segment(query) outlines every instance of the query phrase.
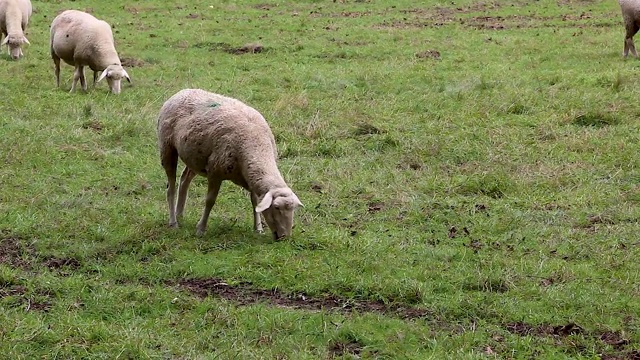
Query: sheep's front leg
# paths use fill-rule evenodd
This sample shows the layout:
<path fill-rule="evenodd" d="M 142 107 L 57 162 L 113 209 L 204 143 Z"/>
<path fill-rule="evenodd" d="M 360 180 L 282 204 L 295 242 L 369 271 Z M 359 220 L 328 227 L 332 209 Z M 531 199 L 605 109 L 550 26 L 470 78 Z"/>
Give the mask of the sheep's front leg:
<path fill-rule="evenodd" d="M 251 195 L 252 211 L 254 215 L 254 230 L 262 235 L 263 231 L 263 227 L 261 219 L 261 215 L 254 210 L 259 202 L 258 201 L 257 195 L 252 192 Z"/>
<path fill-rule="evenodd" d="M 178 196 L 177 211 L 177 217 L 180 218 L 183 214 L 184 209 L 187 197 L 188 191 L 189 186 L 193 178 L 195 177 L 196 173 L 187 167 L 186 166 L 180 178 L 180 183 Z"/>
<path fill-rule="evenodd" d="M 86 92 L 87 90 L 87 84 L 84 73 L 84 67 L 80 67 L 80 81 L 82 89 Z"/>
<path fill-rule="evenodd" d="M 205 207 L 202 216 L 197 225 L 197 235 L 200 236 L 204 234 L 206 230 L 207 226 L 208 218 L 212 208 L 214 206 L 221 184 L 221 180 L 210 177 L 208 179 L 208 191 L 206 196 Z"/>
<path fill-rule="evenodd" d="M 80 80 L 80 82 L 82 89 L 86 91 L 86 82 L 84 76 L 84 71 L 83 66 L 77 66 L 74 72 L 74 76 L 71 89 L 70 92 L 74 92 L 78 80 Z"/>

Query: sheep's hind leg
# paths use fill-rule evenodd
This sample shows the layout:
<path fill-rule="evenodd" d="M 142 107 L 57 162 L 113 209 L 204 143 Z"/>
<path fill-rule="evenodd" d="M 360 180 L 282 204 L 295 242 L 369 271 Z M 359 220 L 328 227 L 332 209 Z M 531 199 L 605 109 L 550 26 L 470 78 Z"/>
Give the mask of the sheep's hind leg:
<path fill-rule="evenodd" d="M 60 85 L 60 58 L 54 54 L 52 54 L 52 58 L 54 62 L 55 67 L 54 71 L 56 79 L 56 85 L 59 89 Z"/>
<path fill-rule="evenodd" d="M 626 33 L 624 46 L 623 57 L 627 57 L 630 50 L 634 57 L 637 57 L 637 54 L 634 43 L 633 38 L 640 28 L 637 24 L 633 23 L 632 24 L 626 27 Z"/>
<path fill-rule="evenodd" d="M 257 195 L 251 192 L 252 211 L 254 215 L 254 230 L 262 235 L 263 231 L 263 227 L 260 213 L 257 213 L 255 210 L 259 202 L 258 201 Z"/>
<path fill-rule="evenodd" d="M 178 158 L 177 152 L 175 149 L 161 150 L 161 163 L 166 172 L 168 184 L 167 185 L 167 191 L 166 195 L 169 211 L 169 227 L 178 227 L 176 216 L 175 197 L 176 177 Z"/>
<path fill-rule="evenodd" d="M 182 217 L 187 197 L 188 191 L 189 186 L 193 178 L 195 177 L 196 173 L 187 167 L 185 167 L 180 178 L 180 182 L 178 195 L 177 210 L 176 215 L 178 218 Z"/>
<path fill-rule="evenodd" d="M 197 232 L 195 233 L 199 236 L 201 236 L 205 233 L 207 226 L 208 218 L 212 208 L 214 206 L 221 184 L 221 180 L 209 177 L 208 180 L 208 191 L 206 196 L 205 207 L 201 218 L 196 227 Z"/>
<path fill-rule="evenodd" d="M 636 51 L 634 43 L 633 38 L 629 38 L 625 40 L 625 57 L 627 56 L 629 51 L 630 51 L 633 56 L 637 58 L 638 56 L 637 52 Z"/>

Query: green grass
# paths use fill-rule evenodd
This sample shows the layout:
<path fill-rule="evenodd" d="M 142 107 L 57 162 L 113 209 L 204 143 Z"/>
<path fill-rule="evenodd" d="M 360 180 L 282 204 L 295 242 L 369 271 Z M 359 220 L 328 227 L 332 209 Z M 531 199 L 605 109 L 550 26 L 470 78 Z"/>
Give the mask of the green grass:
<path fill-rule="evenodd" d="M 24 58 L 16 62 L 1 54 L 0 181 L 0 354 L 7 358 L 228 359 L 408 358 L 417 359 L 544 358 L 625 359 L 640 354 L 640 243 L 638 239 L 640 211 L 640 89 L 640 61 L 621 58 L 624 32 L 618 6 L 614 1 L 452 1 L 194 1 L 172 5 L 152 0 L 136 1 L 35 2 Z M 168 229 L 164 174 L 156 147 L 155 120 L 163 101 L 182 88 L 201 88 L 241 99 L 260 111 L 270 123 L 280 152 L 279 169 L 306 206 L 297 212 L 293 237 L 279 243 L 253 232 L 249 196 L 233 184 L 224 184 L 204 237 L 195 237 L 195 226 L 203 206 L 206 181 L 195 179 L 180 229 Z M 73 68 L 63 65 L 61 90 L 56 88 L 48 46 L 49 25 L 58 11 L 71 8 L 90 11 L 113 25 L 119 56 L 136 66 L 126 68 L 133 81 L 115 97 L 102 82 L 87 93 L 69 94 Z M 184 279 L 220 281 L 218 295 L 204 296 L 178 284 Z M 250 42 L 263 45 L 260 53 L 233 53 Z M 337 305 L 319 309 L 322 301 Z"/>

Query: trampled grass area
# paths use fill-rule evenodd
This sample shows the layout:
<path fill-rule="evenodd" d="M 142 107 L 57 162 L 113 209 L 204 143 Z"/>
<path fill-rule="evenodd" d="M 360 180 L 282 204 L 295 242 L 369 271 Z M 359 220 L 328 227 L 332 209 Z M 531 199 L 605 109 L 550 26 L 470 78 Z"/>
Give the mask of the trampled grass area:
<path fill-rule="evenodd" d="M 1 59 L 0 162 L 0 357 L 15 359 L 47 358 L 304 359 L 333 358 L 584 358 L 623 359 L 640 357 L 640 227 L 639 60 L 621 58 L 624 30 L 616 1 L 334 1 L 190 1 L 169 5 L 159 1 L 88 1 L 35 2 L 23 60 L 11 61 L 4 50 Z M 155 121 L 163 101 L 182 88 L 201 88 L 241 99 L 262 112 L 271 125 L 280 151 L 279 169 L 305 205 L 296 215 L 293 238 L 279 242 L 252 232 L 251 204 L 246 192 L 225 183 L 204 237 L 195 237 L 195 226 L 204 203 L 205 179 L 196 178 L 180 229 L 168 229 L 164 175 L 156 148 Z M 68 94 L 73 68 L 64 65 L 62 89 L 56 89 L 48 45 L 49 26 L 58 11 L 71 8 L 89 11 L 113 24 L 117 47 L 133 81 L 116 97 L 102 84 L 87 93 Z M 256 53 L 247 44 L 261 44 Z"/>

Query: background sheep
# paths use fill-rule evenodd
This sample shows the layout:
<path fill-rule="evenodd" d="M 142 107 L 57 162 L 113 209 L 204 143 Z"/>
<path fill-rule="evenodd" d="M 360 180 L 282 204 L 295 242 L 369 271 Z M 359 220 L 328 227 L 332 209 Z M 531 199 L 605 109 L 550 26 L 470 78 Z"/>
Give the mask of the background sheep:
<path fill-rule="evenodd" d="M 640 0 L 619 0 L 619 4 L 621 8 L 626 32 L 624 44 L 623 56 L 627 57 L 630 50 L 634 57 L 638 57 L 634 43 L 633 38 L 640 28 Z"/>
<path fill-rule="evenodd" d="M 120 83 L 122 78 L 126 78 L 130 82 L 130 77 L 121 65 L 119 57 L 115 49 L 111 25 L 85 12 L 74 10 L 67 10 L 58 15 L 52 22 L 50 43 L 51 55 L 55 65 L 56 85 L 60 87 L 60 58 L 70 65 L 75 66 L 74 76 L 70 93 L 74 91 L 77 81 L 80 80 L 82 89 L 86 91 L 87 87 L 84 72 L 84 66 L 89 66 L 94 72 L 93 80 L 95 85 L 98 72 L 103 71 L 98 82 L 106 77 L 111 91 L 115 94 L 120 93 Z"/>
<path fill-rule="evenodd" d="M 28 24 L 29 18 L 32 13 L 32 6 L 30 0 L 0 0 L 0 29 L 4 38 L 0 46 L 7 45 L 9 55 L 14 59 L 19 59 L 23 54 L 22 47 L 23 43 L 30 44 L 24 33 Z"/>
<path fill-rule="evenodd" d="M 266 121 L 258 111 L 235 99 L 197 89 L 185 89 L 177 93 L 167 100 L 162 107 L 158 119 L 158 141 L 162 164 L 168 179 L 167 200 L 169 208 L 169 226 L 177 226 L 177 218 L 183 213 L 189 185 L 195 175 L 199 174 L 208 178 L 208 190 L 204 211 L 197 225 L 197 232 L 200 236 L 205 232 L 210 211 L 215 202 L 222 180 L 229 180 L 249 191 L 254 209 L 254 229 L 262 233 L 261 212 L 276 239 L 290 235 L 293 223 L 293 215 L 295 208 L 302 205 L 300 201 L 283 179 L 277 167 L 276 161 L 277 155 L 274 137 Z M 178 157 L 187 165 L 181 175 L 178 199 L 177 210 L 175 204 L 175 186 Z"/>

